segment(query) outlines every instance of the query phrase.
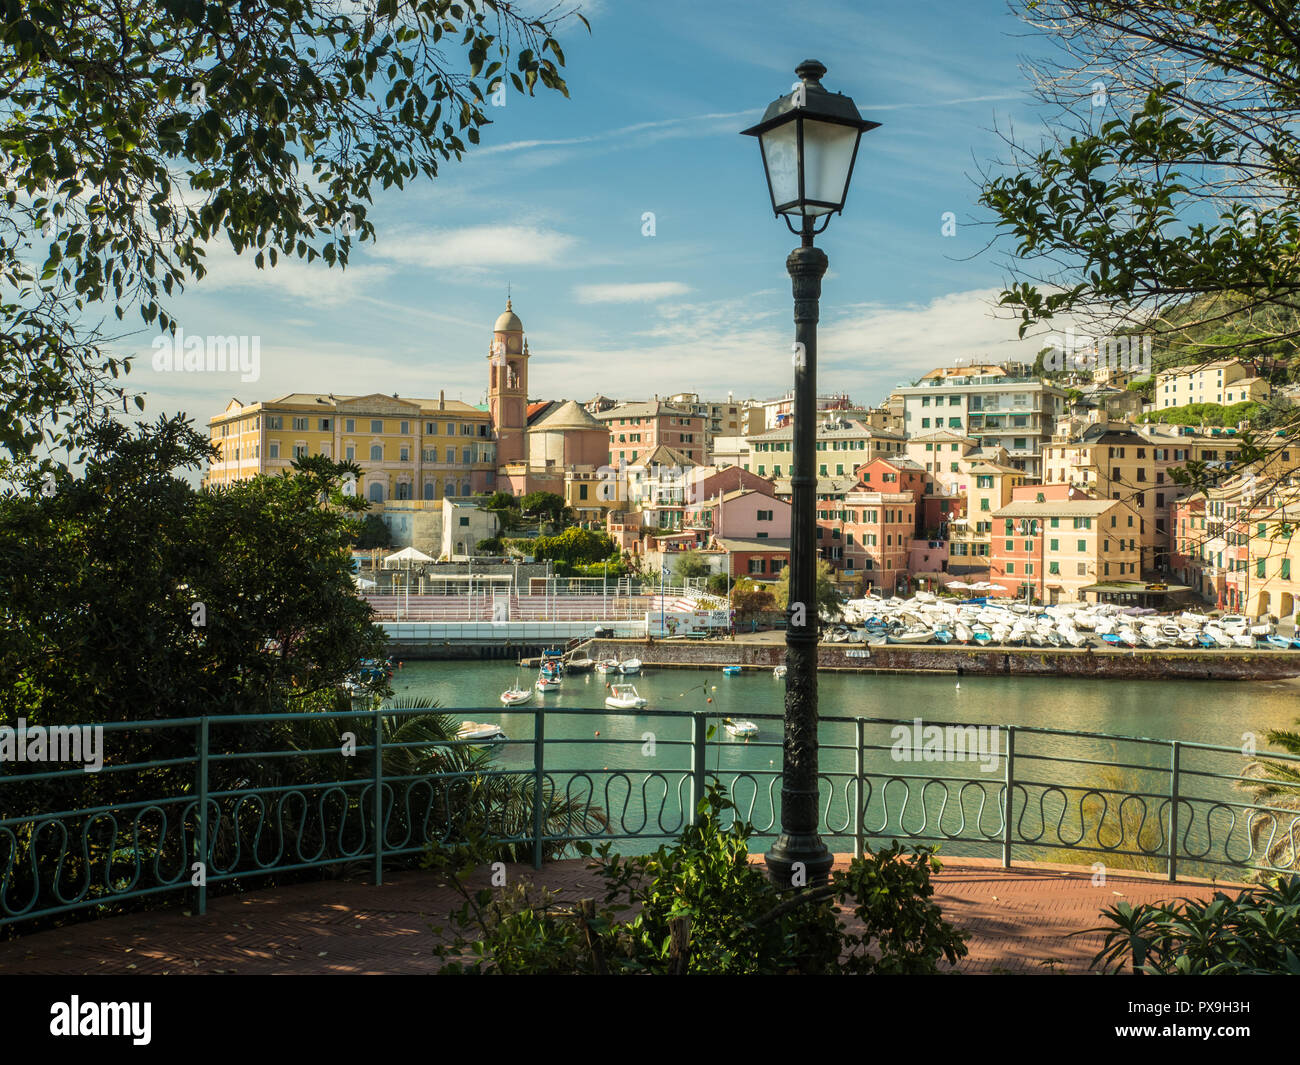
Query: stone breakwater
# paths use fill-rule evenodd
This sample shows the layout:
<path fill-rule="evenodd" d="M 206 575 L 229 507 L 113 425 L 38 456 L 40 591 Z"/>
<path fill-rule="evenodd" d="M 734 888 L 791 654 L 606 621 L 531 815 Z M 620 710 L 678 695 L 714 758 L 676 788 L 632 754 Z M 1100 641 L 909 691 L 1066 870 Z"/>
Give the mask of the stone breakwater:
<path fill-rule="evenodd" d="M 824 643 L 819 646 L 819 670 L 871 673 L 923 673 L 1086 677 L 1124 679 L 1280 680 L 1300 676 L 1300 651 L 1249 650 L 1121 649 L 1090 649 L 1017 647 L 991 648 L 960 645 L 891 645 L 867 647 L 855 644 Z M 706 669 L 735 665 L 748 669 L 768 671 L 785 661 L 785 644 L 736 640 L 693 642 L 631 639 L 603 639 L 590 641 L 585 650 L 592 659 L 639 657 L 647 666 Z"/>

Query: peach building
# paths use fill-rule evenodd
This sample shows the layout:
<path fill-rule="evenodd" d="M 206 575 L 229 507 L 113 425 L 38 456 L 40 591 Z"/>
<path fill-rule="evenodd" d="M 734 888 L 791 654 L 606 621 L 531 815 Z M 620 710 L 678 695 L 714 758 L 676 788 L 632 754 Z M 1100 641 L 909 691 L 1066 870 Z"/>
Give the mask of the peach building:
<path fill-rule="evenodd" d="M 1025 485 L 1013 490 L 1011 502 L 993 513 L 989 579 L 1017 597 L 1027 593 L 1044 604 L 1084 601 L 1082 590 L 1103 581 L 1139 580 L 1140 552 L 1138 515 L 1126 502 L 1088 496 L 1069 485 Z"/>

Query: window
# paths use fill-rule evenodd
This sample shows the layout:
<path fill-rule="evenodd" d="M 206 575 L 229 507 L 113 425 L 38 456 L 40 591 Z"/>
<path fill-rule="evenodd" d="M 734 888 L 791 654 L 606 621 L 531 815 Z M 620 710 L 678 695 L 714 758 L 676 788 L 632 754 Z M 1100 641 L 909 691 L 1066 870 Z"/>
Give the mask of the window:
<path fill-rule="evenodd" d="M 922 428 L 930 428 L 930 418 L 922 418 Z"/>
<path fill-rule="evenodd" d="M 1049 548 L 1051 551 L 1055 551 L 1059 550 L 1059 541 L 1056 539 L 1051 539 L 1050 541 Z"/>
<path fill-rule="evenodd" d="M 454 464 L 455 462 L 455 449 L 450 447 L 446 449 L 446 462 Z"/>
<path fill-rule="evenodd" d="M 383 461 L 383 449 L 382 445 L 372 445 L 370 449 L 370 461 Z"/>
<path fill-rule="evenodd" d="M 1005 550 L 1008 552 L 1014 552 L 1014 541 L 1010 540 L 1005 540 Z"/>
<path fill-rule="evenodd" d="M 318 422 L 319 431 L 331 431 L 332 427 L 332 419 L 328 418 L 320 418 Z"/>
<path fill-rule="evenodd" d="M 1009 561 L 1006 565 L 1006 574 L 1011 575 L 1015 574 L 1015 564 Z"/>
<path fill-rule="evenodd" d="M 399 460 L 403 462 L 408 462 L 410 459 L 410 451 L 408 447 L 401 447 L 399 450 Z"/>
<path fill-rule="evenodd" d="M 980 499 L 980 510 L 986 512 L 990 510 L 990 500 L 986 497 Z"/>
<path fill-rule="evenodd" d="M 268 442 L 268 458 L 273 459 L 279 459 L 279 443 L 275 441 Z"/>
<path fill-rule="evenodd" d="M 948 405 L 951 406 L 961 406 L 961 396 L 949 396 Z"/>
<path fill-rule="evenodd" d="M 758 510 L 756 516 L 756 520 L 761 521 L 772 521 L 774 512 L 771 510 Z"/>
<path fill-rule="evenodd" d="M 409 421 L 400 421 L 400 433 L 404 435 L 409 434 L 410 430 L 410 425 Z"/>
<path fill-rule="evenodd" d="M 292 430 L 305 431 L 308 427 L 308 418 L 304 417 L 294 417 L 292 420 Z"/>
<path fill-rule="evenodd" d="M 305 457 L 309 454 L 307 445 L 303 444 L 294 444 L 292 451 L 294 459 Z"/>
<path fill-rule="evenodd" d="M 1052 517 L 1050 520 L 1050 528 L 1059 528 L 1059 517 Z"/>
<path fill-rule="evenodd" d="M 355 432 L 355 419 L 345 419 L 345 432 L 350 433 Z"/>
<path fill-rule="evenodd" d="M 370 432 L 374 434 L 380 434 L 384 431 L 382 419 L 374 419 L 370 421 Z"/>
<path fill-rule="evenodd" d="M 1284 580 L 1289 579 L 1291 575 L 1291 562 L 1290 558 L 1284 558 L 1281 560 L 1280 577 Z"/>
<path fill-rule="evenodd" d="M 921 407 L 929 407 L 931 404 L 931 397 L 927 396 L 923 396 L 921 400 Z"/>
<path fill-rule="evenodd" d="M 267 428 L 271 430 L 281 430 L 283 421 L 282 416 L 268 416 L 267 421 Z"/>
<path fill-rule="evenodd" d="M 437 422 L 426 422 L 424 426 L 424 431 L 426 435 L 437 435 Z"/>
<path fill-rule="evenodd" d="M 1256 566 L 1256 577 L 1263 578 L 1266 574 L 1266 559 L 1258 559 Z"/>
<path fill-rule="evenodd" d="M 1012 519 L 1006 519 L 1005 524 L 1005 533 L 1009 534 L 1013 533 L 1014 529 L 1014 523 Z"/>
<path fill-rule="evenodd" d="M 1081 553 L 1087 552 L 1087 541 L 1082 539 L 1077 541 L 1077 550 Z"/>
<path fill-rule="evenodd" d="M 951 428 L 961 428 L 961 417 L 952 417 L 948 419 L 948 426 Z"/>

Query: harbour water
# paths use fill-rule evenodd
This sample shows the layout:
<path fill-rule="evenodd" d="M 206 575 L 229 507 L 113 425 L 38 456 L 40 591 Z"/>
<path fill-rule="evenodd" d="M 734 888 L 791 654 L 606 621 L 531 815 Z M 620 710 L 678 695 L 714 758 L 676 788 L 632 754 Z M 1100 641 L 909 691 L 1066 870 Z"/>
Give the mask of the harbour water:
<path fill-rule="evenodd" d="M 1242 745 L 1243 733 L 1291 726 L 1300 716 L 1300 681 L 1128 681 L 987 676 L 950 676 L 832 674 L 819 674 L 819 705 L 824 716 L 862 716 L 1041 727 L 1234 746 Z M 648 669 L 631 680 L 653 710 L 702 711 L 733 717 L 783 713 L 784 684 L 766 672 L 727 676 L 716 670 Z M 515 683 L 530 684 L 536 673 L 504 663 L 472 661 L 407 661 L 392 677 L 396 694 L 431 698 L 446 708 L 464 708 L 472 719 L 509 722 L 498 701 L 501 692 Z M 606 679 L 597 673 L 566 677 L 560 691 L 535 697 L 531 706 L 602 709 Z M 569 738 L 616 726 L 630 715 L 612 712 L 594 719 L 548 718 L 548 736 Z M 768 727 L 764 739 L 780 739 Z"/>
<path fill-rule="evenodd" d="M 1027 677 L 821 673 L 819 677 L 823 836 L 837 853 L 854 849 L 857 736 L 855 717 L 996 726 L 981 733 L 998 757 L 930 760 L 900 755 L 894 725 L 863 724 L 864 842 L 902 838 L 941 844 L 943 854 L 998 857 L 1009 726 L 1015 726 L 1015 860 L 1060 861 L 1165 871 L 1172 759 L 1179 761 L 1179 873 L 1239 880 L 1242 868 L 1255 862 L 1248 797 L 1233 782 L 1247 762 L 1240 752 L 1248 733 L 1266 754 L 1265 730 L 1292 727 L 1300 713 L 1300 681 L 1131 681 Z M 778 825 L 784 683 L 765 671 L 726 676 L 719 670 L 651 669 L 631 680 L 649 705 L 642 711 L 606 711 L 606 678 L 596 673 L 565 677 L 561 690 L 534 697 L 529 710 L 545 706 L 544 770 L 561 795 L 610 819 L 605 834 L 621 849 L 644 849 L 645 836 L 673 837 L 690 806 L 694 719 L 656 716 L 658 710 L 708 714 L 707 771 L 720 777 L 758 837 L 770 837 Z M 508 686 L 532 684 L 533 672 L 497 662 L 407 662 L 392 678 L 396 694 L 431 700 L 469 720 L 500 724 L 509 740 L 498 748 L 498 765 L 525 770 L 533 768 L 535 712 L 504 712 L 498 697 Z M 728 717 L 757 720 L 760 735 L 751 740 L 732 738 L 718 725 Z M 1232 748 L 1225 752 L 1170 746 L 1172 741 Z M 1026 726 L 1104 737 L 1018 731 Z M 1113 735 L 1167 742 L 1118 742 Z"/>

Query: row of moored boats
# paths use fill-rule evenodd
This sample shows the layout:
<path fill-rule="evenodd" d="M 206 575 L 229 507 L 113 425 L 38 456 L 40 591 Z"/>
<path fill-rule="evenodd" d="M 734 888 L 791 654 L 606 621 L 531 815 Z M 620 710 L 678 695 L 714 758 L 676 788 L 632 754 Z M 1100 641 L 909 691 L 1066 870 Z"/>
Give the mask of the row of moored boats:
<path fill-rule="evenodd" d="M 1148 608 L 1122 608 L 1113 604 L 1063 604 L 1043 607 L 1017 602 L 999 602 L 982 599 L 962 601 L 940 599 L 924 591 L 909 599 L 872 597 L 848 601 L 842 621 L 830 634 L 831 641 L 869 644 L 952 644 L 1055 647 L 1111 646 L 1132 648 L 1239 649 L 1300 650 L 1300 640 L 1278 632 L 1274 621 L 1254 621 L 1242 615 L 1212 615 L 1189 611 L 1162 615 Z"/>

